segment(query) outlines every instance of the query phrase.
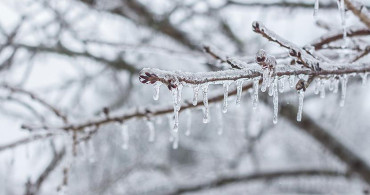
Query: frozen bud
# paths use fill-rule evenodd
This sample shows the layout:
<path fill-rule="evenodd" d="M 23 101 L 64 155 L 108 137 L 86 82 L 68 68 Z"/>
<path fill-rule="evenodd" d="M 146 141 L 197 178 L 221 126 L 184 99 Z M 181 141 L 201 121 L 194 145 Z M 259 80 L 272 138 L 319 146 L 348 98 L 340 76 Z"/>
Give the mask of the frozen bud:
<path fill-rule="evenodd" d="M 255 32 L 260 30 L 260 26 L 258 21 L 254 21 L 252 24 L 253 31 L 255 31 Z"/>
<path fill-rule="evenodd" d="M 169 79 L 168 82 L 167 86 L 169 90 L 176 88 L 177 88 L 177 85 L 174 83 L 176 82 L 171 79 Z"/>
<path fill-rule="evenodd" d="M 266 54 L 265 50 L 261 49 L 257 52 L 256 57 L 256 62 L 260 64 L 261 63 L 265 62 L 266 58 Z"/>
<path fill-rule="evenodd" d="M 304 92 L 306 89 L 306 82 L 302 79 L 301 79 L 297 82 L 296 86 L 296 90 L 302 90 L 302 88 Z"/>
<path fill-rule="evenodd" d="M 289 55 L 294 57 L 297 56 L 297 52 L 293 49 L 290 49 L 289 51 Z"/>
<path fill-rule="evenodd" d="M 145 84 L 154 84 L 157 80 L 158 82 L 158 78 L 157 75 L 146 72 L 142 73 L 144 72 L 141 72 L 139 78 L 140 82 L 144 83 Z"/>
<path fill-rule="evenodd" d="M 203 48 L 204 52 L 209 53 L 211 51 L 209 46 L 204 45 Z"/>
<path fill-rule="evenodd" d="M 104 115 L 107 117 L 109 116 L 109 108 L 108 107 L 104 107 L 103 110 Z"/>

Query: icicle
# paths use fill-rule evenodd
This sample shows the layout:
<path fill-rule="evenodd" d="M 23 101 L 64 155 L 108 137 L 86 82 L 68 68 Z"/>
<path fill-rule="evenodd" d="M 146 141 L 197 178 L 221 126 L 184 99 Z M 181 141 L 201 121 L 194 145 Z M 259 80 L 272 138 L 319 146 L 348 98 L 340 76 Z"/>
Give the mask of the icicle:
<path fill-rule="evenodd" d="M 172 147 L 173 149 L 177 149 L 178 147 L 179 140 L 179 136 L 178 132 L 174 132 L 173 137 L 173 143 Z"/>
<path fill-rule="evenodd" d="M 294 75 L 290 75 L 289 78 L 289 84 L 290 88 L 293 88 L 294 86 L 295 80 L 295 76 Z"/>
<path fill-rule="evenodd" d="M 153 122 L 149 120 L 147 120 L 147 124 L 149 132 L 149 142 L 153 142 L 155 139 L 155 128 Z"/>
<path fill-rule="evenodd" d="M 269 80 L 269 70 L 270 69 L 267 68 L 263 69 L 263 78 L 261 87 L 261 91 L 264 92 L 266 91 Z"/>
<path fill-rule="evenodd" d="M 362 79 L 362 86 L 365 86 L 367 82 L 367 74 L 369 73 L 361 73 L 360 75 Z"/>
<path fill-rule="evenodd" d="M 175 89 L 172 89 L 173 100 L 174 114 L 174 118 L 173 131 L 176 132 L 178 131 L 179 119 L 179 114 L 178 103 L 179 105 L 178 98 L 178 92 L 177 88 L 173 88 Z"/>
<path fill-rule="evenodd" d="M 329 91 L 333 91 L 334 90 L 334 86 L 335 78 L 333 77 L 331 77 L 329 81 Z"/>
<path fill-rule="evenodd" d="M 191 110 L 189 109 L 186 110 L 187 120 L 187 126 L 186 130 L 185 135 L 188 136 L 191 134 L 191 123 L 192 121 Z"/>
<path fill-rule="evenodd" d="M 320 80 L 318 77 L 316 80 L 315 78 L 315 83 L 314 94 L 317 94 L 315 95 L 319 94 L 320 90 Z"/>
<path fill-rule="evenodd" d="M 240 105 L 242 92 L 242 88 L 243 80 L 240 80 L 236 81 L 237 88 L 237 92 L 236 103 L 238 105 Z"/>
<path fill-rule="evenodd" d="M 158 82 L 154 84 L 154 88 L 155 92 L 153 96 L 154 101 L 155 100 L 158 100 L 159 98 L 160 86 L 163 84 Z"/>
<path fill-rule="evenodd" d="M 303 105 L 304 95 L 304 91 L 303 89 L 298 91 L 299 99 L 298 111 L 297 116 L 297 121 L 300 122 L 302 118 Z"/>
<path fill-rule="evenodd" d="M 278 77 L 276 76 L 274 80 L 274 82 L 272 86 L 269 88 L 273 88 L 273 123 L 276 124 L 278 120 L 278 85 L 277 87 L 278 83 Z"/>
<path fill-rule="evenodd" d="M 173 100 L 174 108 L 174 122 L 173 131 L 176 132 L 178 131 L 179 121 L 179 113 L 181 106 L 181 101 L 182 95 L 181 97 L 182 91 L 182 85 L 178 85 L 177 88 L 172 89 Z"/>
<path fill-rule="evenodd" d="M 274 82 L 269 88 L 268 94 L 269 96 L 273 96 L 274 90 L 273 92 L 274 89 L 273 84 L 274 86 Z"/>
<path fill-rule="evenodd" d="M 282 93 L 283 93 L 285 89 L 285 78 L 286 77 L 282 76 L 279 81 L 279 87 L 280 85 L 279 92 Z"/>
<path fill-rule="evenodd" d="M 334 82 L 333 86 L 334 85 L 333 93 L 337 93 L 338 92 L 339 84 L 339 80 L 337 79 L 335 79 Z"/>
<path fill-rule="evenodd" d="M 325 81 L 323 80 L 321 80 L 320 85 L 320 98 L 325 98 Z"/>
<path fill-rule="evenodd" d="M 195 86 L 193 88 L 193 105 L 196 106 L 198 101 L 198 95 L 199 89 L 199 85 Z"/>
<path fill-rule="evenodd" d="M 223 133 L 223 116 L 221 112 L 219 112 L 218 115 L 218 120 L 219 124 L 218 125 L 218 129 L 217 133 L 218 135 L 222 135 Z M 220 110 L 222 109 L 220 108 L 222 107 L 218 106 Z M 223 109 L 222 110 L 223 112 Z"/>
<path fill-rule="evenodd" d="M 273 82 L 273 78 L 272 77 L 273 71 L 269 71 L 268 78 L 267 88 L 268 87 L 270 87 L 271 86 Z M 275 58 L 273 58 L 275 62 L 275 67 L 276 65 L 276 63 Z"/>
<path fill-rule="evenodd" d="M 345 9 L 344 0 L 337 0 L 338 9 L 340 13 L 341 25 L 342 25 L 343 33 L 343 40 L 345 40 L 346 42 L 347 34 L 346 29 L 345 14 Z M 345 46 L 344 44 L 343 46 Z"/>
<path fill-rule="evenodd" d="M 340 107 L 343 107 L 345 102 L 346 95 L 347 83 L 348 79 L 347 75 L 343 75 L 341 78 L 341 85 L 342 87 L 341 94 Z"/>
<path fill-rule="evenodd" d="M 258 77 L 256 78 L 254 78 L 253 81 L 253 89 L 252 104 L 254 110 L 256 110 L 256 109 L 258 105 L 258 101 L 260 100 L 258 100 L 259 84 L 259 80 L 260 78 Z"/>
<path fill-rule="evenodd" d="M 227 112 L 228 102 L 228 91 L 230 83 L 229 82 L 225 82 L 223 85 L 224 91 L 224 99 L 223 103 L 222 112 L 225 113 Z"/>
<path fill-rule="evenodd" d="M 122 127 L 121 132 L 123 141 L 122 148 L 125 150 L 129 149 L 128 148 L 129 140 L 128 129 L 126 124 L 123 124 Z"/>
<path fill-rule="evenodd" d="M 315 0 L 314 9 L 314 14 L 313 15 L 315 20 L 319 19 L 316 17 L 318 17 L 319 5 L 319 0 Z"/>
<path fill-rule="evenodd" d="M 209 117 L 209 112 L 208 97 L 208 83 L 202 86 L 203 98 L 204 110 L 203 123 L 208 123 Z"/>

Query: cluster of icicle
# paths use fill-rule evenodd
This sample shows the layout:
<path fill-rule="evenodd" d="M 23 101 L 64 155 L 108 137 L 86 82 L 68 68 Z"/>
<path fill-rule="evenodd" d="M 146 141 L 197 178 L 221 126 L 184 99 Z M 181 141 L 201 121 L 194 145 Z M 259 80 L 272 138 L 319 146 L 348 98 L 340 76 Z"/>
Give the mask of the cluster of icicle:
<path fill-rule="evenodd" d="M 345 42 L 346 45 L 347 41 L 347 35 L 346 20 L 346 9 L 345 5 L 344 0 L 336 0 L 337 2 L 338 10 L 340 15 L 341 25 L 343 32 L 343 39 Z M 319 0 L 315 0 L 314 7 L 314 15 L 313 13 L 314 18 L 317 22 L 318 19 L 319 5 L 320 4 Z M 361 7 L 365 7 L 365 9 L 367 8 L 364 6 L 356 5 L 359 3 L 355 2 L 354 3 L 355 6 L 359 6 L 358 10 L 362 10 L 363 8 Z M 364 10 L 364 13 L 367 13 L 367 11 L 368 10 Z"/>
<path fill-rule="evenodd" d="M 278 121 L 278 92 L 283 93 L 285 90 L 285 83 L 288 83 L 290 88 L 296 88 L 295 83 L 295 75 L 285 76 L 273 76 L 277 65 L 274 57 L 266 54 L 262 49 L 257 54 L 255 61 L 261 66 L 262 80 L 260 76 L 250 79 L 240 79 L 233 81 L 228 80 L 220 82 L 208 82 L 201 84 L 191 84 L 173 81 L 168 87 L 172 92 L 174 116 L 170 117 L 171 133 L 171 141 L 175 150 L 178 146 L 179 138 L 179 112 L 181 108 L 182 90 L 183 86 L 191 86 L 193 89 L 193 97 L 192 104 L 196 107 L 200 90 L 203 97 L 203 123 L 208 123 L 209 119 L 208 86 L 211 84 L 222 84 L 224 92 L 224 96 L 223 103 L 221 108 L 223 113 L 226 113 L 228 108 L 228 91 L 231 84 L 235 83 L 237 91 L 236 100 L 236 104 L 239 105 L 241 101 L 243 83 L 251 81 L 253 83 L 252 98 L 252 104 L 253 110 L 257 109 L 259 88 L 263 92 L 268 91 L 269 96 L 273 96 L 273 122 L 275 125 Z M 315 78 L 315 87 L 314 94 L 320 94 L 321 99 L 325 97 L 326 86 L 334 93 L 338 93 L 339 82 L 341 86 L 341 95 L 340 106 L 344 106 L 346 95 L 346 91 L 348 75 L 333 75 L 328 79 Z M 343 37 L 346 41 L 345 8 L 343 0 L 337 0 L 343 32 Z M 301 89 L 297 91 L 298 95 L 298 104 L 297 121 L 300 122 L 302 117 L 305 89 Z M 162 84 L 160 81 L 145 80 L 145 83 L 149 83 L 154 85 L 154 92 L 153 99 L 158 101 L 160 88 Z M 126 123 L 122 128 L 122 134 L 124 142 L 123 146 L 124 150 L 128 148 L 129 137 Z M 147 120 L 149 132 L 149 141 L 154 141 L 155 137 L 155 131 L 153 121 Z M 306 54 L 299 47 L 290 43 L 279 37 L 279 40 L 284 42 L 285 45 L 289 45 L 294 50 Z M 186 135 L 190 135 L 191 117 L 189 108 L 186 112 L 188 116 Z M 315 0 L 314 9 L 314 18 L 317 19 L 319 8 L 319 0 Z M 309 56 L 304 56 L 307 61 L 310 65 L 317 61 Z M 268 34 L 273 38 L 278 36 L 273 33 L 267 29 L 264 29 L 264 33 Z M 367 78 L 367 73 L 361 73 L 362 81 L 365 85 Z M 264 28 L 262 24 L 258 24 L 258 28 Z M 217 133 L 222 134 L 222 127 Z M 301 79 L 305 76 L 299 75 L 298 78 Z M 187 73 L 183 73 L 185 78 Z M 146 76 L 151 77 L 150 74 Z M 262 82 L 260 87 L 260 80 Z M 156 74 L 160 75 L 161 73 Z"/>
<path fill-rule="evenodd" d="M 273 122 L 275 125 L 278 121 L 278 93 L 282 93 L 286 90 L 285 83 L 289 84 L 289 87 L 296 90 L 296 75 L 284 76 L 274 76 L 274 69 L 269 67 L 276 67 L 276 61 L 273 56 L 269 56 L 262 50 L 256 55 L 265 59 L 266 64 L 271 66 L 263 66 L 261 71 L 262 77 L 262 81 L 260 76 L 250 79 L 239 79 L 235 81 L 222 81 L 224 99 L 220 107 L 223 113 L 227 113 L 228 109 L 228 92 L 231 84 L 235 83 L 237 91 L 235 104 L 239 105 L 241 102 L 243 83 L 248 82 L 253 82 L 252 97 L 252 104 L 253 110 L 257 109 L 258 103 L 259 90 L 266 92 L 273 98 Z M 213 83 L 206 83 L 195 85 L 190 85 L 185 83 L 177 82 L 176 87 L 171 89 L 173 104 L 174 115 L 170 117 L 171 133 L 171 139 L 174 149 L 178 148 L 179 136 L 179 112 L 181 108 L 182 92 L 183 86 L 191 86 L 193 89 L 193 94 L 192 105 L 197 106 L 199 93 L 201 91 L 204 106 L 203 109 L 203 123 L 208 123 L 209 119 L 208 86 Z M 327 88 L 334 93 L 338 93 L 339 85 L 341 86 L 341 94 L 340 107 L 344 106 L 348 77 L 357 75 L 355 74 L 350 75 L 333 75 L 328 79 L 322 79 L 318 78 L 314 80 L 314 94 L 320 94 L 320 98 L 325 98 L 326 88 Z M 305 90 L 301 89 L 297 91 L 298 95 L 298 104 L 297 121 L 300 122 L 302 118 L 303 105 Z M 152 121 L 147 121 L 150 132 L 150 141 L 154 141 L 154 127 Z M 161 84 L 154 83 L 155 92 L 153 97 L 154 101 L 159 99 L 159 92 Z M 190 135 L 190 129 L 191 121 L 190 110 L 188 109 L 186 113 L 188 114 L 188 121 L 186 135 Z M 127 126 L 124 126 L 123 131 L 123 137 L 126 143 L 128 142 Z M 360 73 L 364 85 L 366 83 L 367 73 Z M 297 79 L 302 79 L 308 77 L 300 74 Z M 222 134 L 222 130 L 218 130 L 219 134 Z M 127 149 L 127 144 L 123 146 Z"/>

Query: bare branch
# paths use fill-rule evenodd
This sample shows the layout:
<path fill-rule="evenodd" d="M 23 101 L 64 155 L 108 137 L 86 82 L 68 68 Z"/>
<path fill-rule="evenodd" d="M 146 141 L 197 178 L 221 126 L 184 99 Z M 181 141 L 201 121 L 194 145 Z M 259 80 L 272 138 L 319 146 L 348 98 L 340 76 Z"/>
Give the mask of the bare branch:
<path fill-rule="evenodd" d="M 30 92 L 23 89 L 11 86 L 7 84 L 0 84 L 0 88 L 4 88 L 9 90 L 13 93 L 16 93 L 23 94 L 38 102 L 45 107 L 54 113 L 55 115 L 63 120 L 63 122 L 68 123 L 68 120 L 66 115 L 65 115 L 59 110 L 53 106 L 52 105 L 36 95 Z"/>
<path fill-rule="evenodd" d="M 343 38 L 343 31 L 342 29 L 331 32 L 327 33 L 327 34 L 322 36 L 311 43 L 311 45 L 316 49 L 314 50 L 319 50 L 323 48 L 323 46 L 328 44 L 332 42 L 334 42 Z M 347 34 L 347 38 L 348 37 L 366 36 L 370 35 L 370 29 L 368 29 L 361 27 L 351 27 L 346 29 Z"/>
<path fill-rule="evenodd" d="M 212 189 L 228 185 L 235 184 L 243 182 L 251 182 L 257 180 L 270 180 L 283 178 L 298 177 L 314 177 L 318 176 L 325 177 L 341 178 L 350 176 L 347 173 L 334 170 L 325 170 L 311 169 L 309 170 L 286 170 L 266 172 L 233 176 L 226 176 L 217 178 L 207 182 L 177 188 L 174 192 L 168 194 L 171 195 L 177 195 L 185 193 L 195 192 Z"/>
<path fill-rule="evenodd" d="M 28 143 L 39 140 L 46 139 L 55 135 L 55 133 L 54 133 L 48 132 L 50 133 L 40 134 L 36 134 L 29 137 L 18 140 L 9 144 L 4 145 L 0 146 L 0 152 L 1 152 L 7 149 L 11 149 Z"/>
<path fill-rule="evenodd" d="M 365 7 L 359 3 L 355 1 L 353 3 L 349 0 L 343 0 L 347 8 L 352 11 L 352 13 L 358 17 L 370 30 L 370 15 Z"/>
<path fill-rule="evenodd" d="M 34 183 L 31 183 L 31 181 L 27 181 L 29 182 L 26 184 L 26 191 L 25 195 L 37 195 L 40 190 L 41 187 L 44 182 L 53 170 L 56 168 L 63 158 L 66 152 L 66 149 L 64 148 L 59 152 L 54 154 L 54 156 L 52 160 L 41 174 L 36 180 Z"/>

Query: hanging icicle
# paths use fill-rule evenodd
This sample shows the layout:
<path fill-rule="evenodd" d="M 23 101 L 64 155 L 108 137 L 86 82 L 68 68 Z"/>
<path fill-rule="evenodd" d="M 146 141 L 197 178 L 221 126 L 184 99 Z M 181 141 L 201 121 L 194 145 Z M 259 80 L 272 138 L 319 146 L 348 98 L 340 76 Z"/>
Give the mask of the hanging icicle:
<path fill-rule="evenodd" d="M 202 85 L 203 99 L 204 108 L 203 123 L 208 123 L 209 119 L 209 112 L 208 97 L 208 84 L 209 86 L 208 82 L 207 84 Z"/>
<path fill-rule="evenodd" d="M 237 91 L 236 104 L 239 105 L 240 105 L 241 101 L 242 91 L 243 80 L 237 80 L 236 83 L 237 87 Z"/>
<path fill-rule="evenodd" d="M 178 149 L 179 139 L 179 133 L 177 132 L 173 132 L 173 143 L 172 148 L 174 149 Z"/>
<path fill-rule="evenodd" d="M 319 0 L 315 0 L 314 9 L 314 14 L 313 15 L 315 20 L 317 21 L 318 19 L 319 3 Z"/>
<path fill-rule="evenodd" d="M 362 86 L 365 86 L 367 82 L 367 74 L 369 73 L 365 72 L 367 73 L 360 73 L 360 74 L 362 81 Z"/>
<path fill-rule="evenodd" d="M 320 83 L 320 98 L 323 98 L 321 99 L 325 98 L 326 94 L 324 93 L 326 92 L 325 89 L 325 80 L 321 80 Z"/>
<path fill-rule="evenodd" d="M 279 77 L 275 76 L 274 81 L 271 87 L 269 88 L 273 88 L 273 123 L 276 124 L 277 124 L 278 118 L 278 78 Z"/>
<path fill-rule="evenodd" d="M 341 92 L 340 107 L 343 107 L 345 103 L 346 95 L 347 86 L 348 76 L 346 75 L 344 75 L 340 78 L 341 82 Z"/>
<path fill-rule="evenodd" d="M 284 92 L 285 88 L 285 76 L 282 76 L 279 80 L 279 92 L 282 93 Z"/>
<path fill-rule="evenodd" d="M 298 99 L 299 97 L 298 102 L 299 100 L 298 106 L 297 121 L 300 122 L 302 118 L 303 107 L 304 95 L 304 90 L 302 89 L 298 91 Z"/>
<path fill-rule="evenodd" d="M 261 86 L 261 91 L 264 92 L 266 91 L 269 81 L 269 73 L 270 75 L 269 71 L 270 72 L 268 68 L 264 68 L 263 71 L 263 78 Z"/>
<path fill-rule="evenodd" d="M 155 91 L 153 97 L 153 99 L 157 101 L 159 98 L 160 86 L 161 88 L 162 83 L 158 82 L 157 81 L 154 85 L 154 89 Z"/>
<path fill-rule="evenodd" d="M 193 87 L 193 105 L 196 106 L 198 101 L 198 97 L 199 87 L 200 89 L 199 85 L 197 85 Z"/>
<path fill-rule="evenodd" d="M 227 112 L 228 104 L 228 92 L 230 83 L 228 82 L 224 82 L 223 86 L 224 90 L 224 98 L 223 103 L 222 112 L 225 113 Z"/>

